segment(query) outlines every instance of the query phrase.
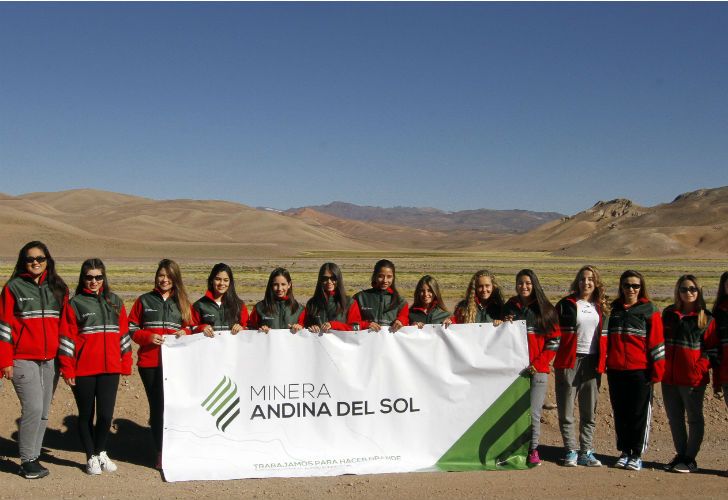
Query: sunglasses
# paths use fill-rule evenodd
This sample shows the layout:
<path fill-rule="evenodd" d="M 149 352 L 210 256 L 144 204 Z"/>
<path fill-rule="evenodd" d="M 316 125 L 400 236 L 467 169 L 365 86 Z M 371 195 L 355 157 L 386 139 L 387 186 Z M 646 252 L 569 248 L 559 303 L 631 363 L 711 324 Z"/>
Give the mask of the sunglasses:
<path fill-rule="evenodd" d="M 84 276 L 85 281 L 103 281 L 104 279 L 103 275 L 92 275 L 88 274 Z"/>
<path fill-rule="evenodd" d="M 323 283 L 328 281 L 335 282 L 337 281 L 336 277 L 330 276 L 324 276 L 322 277 L 321 278 L 321 282 Z"/>
<path fill-rule="evenodd" d="M 693 286 L 686 287 L 682 286 L 680 287 L 679 288 L 679 292 L 684 293 L 696 293 L 699 291 L 697 287 Z"/>
<path fill-rule="evenodd" d="M 31 264 L 35 262 L 42 263 L 46 262 L 48 257 L 44 256 L 26 256 L 24 261 L 28 264 Z"/>
<path fill-rule="evenodd" d="M 641 286 L 640 284 L 634 284 L 626 283 L 622 285 L 622 288 L 627 289 L 638 290 L 642 287 Z"/>

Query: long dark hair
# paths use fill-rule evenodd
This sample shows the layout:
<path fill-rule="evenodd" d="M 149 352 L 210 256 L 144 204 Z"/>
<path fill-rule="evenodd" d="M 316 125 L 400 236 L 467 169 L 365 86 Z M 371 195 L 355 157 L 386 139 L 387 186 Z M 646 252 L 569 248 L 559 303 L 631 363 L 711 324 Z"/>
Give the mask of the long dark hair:
<path fill-rule="evenodd" d="M 341 270 L 337 264 L 330 262 L 322 264 L 318 273 L 317 284 L 313 295 L 308 301 L 306 305 L 306 316 L 309 326 L 315 324 L 315 319 L 319 312 L 326 310 L 327 298 L 326 292 L 324 288 L 323 276 L 326 271 L 330 272 L 335 280 L 334 300 L 336 304 L 336 315 L 341 314 L 347 306 L 348 300 Z"/>
<path fill-rule="evenodd" d="M 714 316 L 718 313 L 721 304 L 728 296 L 725 289 L 726 287 L 725 285 L 728 280 L 728 270 L 721 275 L 718 289 L 713 307 L 712 312 Z"/>
<path fill-rule="evenodd" d="M 530 269 L 523 269 L 516 274 L 516 284 L 521 277 L 526 276 L 530 278 L 532 285 L 532 295 L 535 296 L 537 307 L 536 315 L 537 319 L 535 326 L 545 332 L 551 331 L 555 329 L 558 323 L 558 317 L 554 307 L 545 294 L 538 278 L 534 271 Z"/>
<path fill-rule="evenodd" d="M 226 323 L 231 326 L 238 323 L 243 302 L 237 294 L 232 269 L 226 263 L 219 263 L 214 265 L 207 279 L 207 288 L 209 292 L 214 293 L 214 280 L 217 275 L 222 272 L 228 273 L 229 281 L 229 288 L 223 295 L 221 299 L 224 310 L 224 314 Z"/>
<path fill-rule="evenodd" d="M 265 313 L 271 314 L 275 312 L 276 297 L 272 287 L 275 278 L 282 275 L 290 285 L 287 296 L 286 304 L 290 309 L 292 313 L 295 313 L 299 306 L 299 305 L 294 296 L 292 279 L 288 270 L 282 267 L 276 267 L 271 273 L 268 280 L 265 291 L 265 295 L 263 300 Z"/>
<path fill-rule="evenodd" d="M 633 270 L 627 270 L 622 273 L 619 281 L 618 300 L 624 303 L 625 297 L 622 285 L 627 278 L 634 277 L 640 279 L 640 288 L 638 296 L 638 300 L 643 299 L 649 300 L 649 296 L 647 291 L 646 286 L 645 280 L 642 274 L 637 271 Z"/>
<path fill-rule="evenodd" d="M 177 305 L 184 323 L 191 324 L 191 308 L 187 293 L 182 279 L 181 270 L 178 264 L 174 261 L 170 259 L 163 259 L 159 262 L 155 277 L 155 286 L 156 284 L 156 278 L 163 268 L 172 282 L 174 293 L 171 297 Z"/>
<path fill-rule="evenodd" d="M 93 269 L 101 271 L 103 279 L 102 287 L 99 293 L 102 298 L 118 313 L 120 309 L 119 307 L 114 305 L 111 300 L 111 289 L 106 272 L 106 267 L 100 258 L 91 258 L 86 260 L 82 263 L 77 286 L 75 291 L 75 295 L 82 294 L 85 288 L 85 277 L 88 272 Z"/>
<path fill-rule="evenodd" d="M 371 284 L 372 288 L 376 288 L 376 278 L 383 268 L 391 268 L 393 276 L 392 283 L 390 287 L 392 291 L 392 299 L 387 311 L 395 309 L 399 306 L 400 300 L 400 296 L 396 286 L 396 272 L 394 263 L 386 259 L 380 259 L 375 265 L 371 278 Z"/>
<path fill-rule="evenodd" d="M 425 306 L 420 297 L 420 293 L 423 287 L 426 285 L 431 289 L 433 296 L 433 306 L 439 308 L 444 311 L 448 312 L 443 300 L 438 283 L 435 278 L 429 275 L 425 275 L 417 283 L 414 294 L 413 307 L 417 307 L 424 308 Z"/>
<path fill-rule="evenodd" d="M 15 267 L 10 279 L 12 279 L 26 273 L 26 259 L 28 250 L 32 248 L 40 249 L 46 257 L 46 276 L 45 280 L 48 284 L 49 288 L 62 308 L 64 299 L 69 290 L 65 282 L 57 273 L 55 266 L 55 262 L 50 253 L 47 246 L 42 241 L 32 241 L 27 243 L 20 249 Z"/>

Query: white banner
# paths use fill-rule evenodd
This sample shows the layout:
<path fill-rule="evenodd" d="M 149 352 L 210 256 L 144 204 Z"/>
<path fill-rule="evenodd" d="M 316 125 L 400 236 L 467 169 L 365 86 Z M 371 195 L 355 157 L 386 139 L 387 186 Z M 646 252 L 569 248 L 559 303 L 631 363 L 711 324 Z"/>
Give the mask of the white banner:
<path fill-rule="evenodd" d="M 245 331 L 232 336 L 228 331 L 209 338 L 199 335 L 167 339 L 162 349 L 165 395 L 163 469 L 167 481 L 227 479 L 280 476 L 304 476 L 398 472 L 428 470 L 462 470 L 525 467 L 526 435 L 530 424 L 528 408 L 528 380 L 518 375 L 529 364 L 525 323 L 521 321 L 494 327 L 490 324 L 412 327 L 404 327 L 398 332 L 337 332 L 317 335 L 306 330 L 293 334 L 286 330 L 273 330 L 268 333 Z"/>

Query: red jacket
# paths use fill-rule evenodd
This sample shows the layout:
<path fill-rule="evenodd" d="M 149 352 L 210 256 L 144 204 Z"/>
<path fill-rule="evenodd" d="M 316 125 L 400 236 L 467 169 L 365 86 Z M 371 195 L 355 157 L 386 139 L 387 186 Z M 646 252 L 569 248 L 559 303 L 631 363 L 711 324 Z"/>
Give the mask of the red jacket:
<path fill-rule="evenodd" d="M 310 300 L 299 319 L 299 324 L 308 327 L 314 325 L 320 325 L 321 322 L 329 322 L 332 330 L 341 331 L 350 331 L 359 330 L 362 320 L 358 302 L 352 299 L 347 297 L 350 305 L 346 311 L 345 321 L 342 321 L 344 313 L 336 316 L 334 311 L 328 310 L 333 308 L 333 293 L 328 296 L 327 311 L 321 311 L 320 317 L 309 317 L 309 306 L 311 302 Z M 337 317 L 337 319 L 332 318 Z"/>
<path fill-rule="evenodd" d="M 665 344 L 665 372 L 661 382 L 676 385 L 698 387 L 707 385 L 709 381 L 709 362 L 704 347 L 704 338 L 707 327 L 699 328 L 698 323 L 698 313 L 692 313 L 685 315 L 675 309 L 674 305 L 670 305 L 663 311 L 662 316 Z M 705 312 L 710 320 L 710 313 L 706 310 Z"/>
<path fill-rule="evenodd" d="M 556 308 L 559 318 L 559 325 L 561 336 L 558 350 L 555 357 L 554 363 L 554 367 L 558 369 L 571 369 L 575 367 L 577 344 L 577 302 L 578 298 L 574 295 L 570 295 L 557 303 Z M 597 373 L 604 373 L 606 366 L 607 344 L 607 333 L 606 329 L 605 316 L 600 306 L 595 303 L 595 307 L 599 316 L 599 322 L 596 335 L 599 335 Z"/>
<path fill-rule="evenodd" d="M 709 325 L 705 334 L 704 345 L 706 350 L 717 351 L 716 356 L 720 363 L 718 368 L 714 370 L 714 385 L 719 386 L 723 384 L 728 384 L 728 299 L 725 299 L 715 310 L 715 315 Z"/>
<path fill-rule="evenodd" d="M 544 332 L 537 327 L 538 304 L 535 301 L 524 308 L 518 297 L 512 297 L 506 304 L 504 308 L 504 316 L 513 316 L 515 320 L 526 320 L 530 364 L 540 373 L 549 373 L 550 369 L 550 363 L 554 358 L 559 346 L 560 336 L 559 326 L 557 325 L 550 331 Z"/>
<path fill-rule="evenodd" d="M 611 312 L 608 323 L 607 369 L 612 370 L 624 371 L 629 370 L 649 370 L 651 374 L 651 382 L 656 383 L 661 381 L 664 373 L 665 361 L 665 353 L 663 327 L 659 311 L 653 303 L 644 298 L 632 306 L 627 306 L 620 300 L 615 300 L 612 304 Z"/>
<path fill-rule="evenodd" d="M 202 332 L 207 325 L 212 326 L 214 330 L 219 331 L 231 329 L 233 325 L 228 325 L 226 322 L 224 305 L 219 305 L 215 302 L 213 293 L 208 290 L 202 298 L 195 302 L 192 306 L 192 324 L 195 324 L 194 332 Z M 241 326 L 246 330 L 249 317 L 248 309 L 243 301 L 240 311 L 237 322 Z"/>
<path fill-rule="evenodd" d="M 123 303 L 118 296 L 111 294 L 111 304 L 107 303 L 103 296 L 85 289 L 81 294 L 74 296 L 66 310 L 65 319 L 67 330 L 61 338 L 58 354 L 61 375 L 65 378 L 111 373 L 131 374 L 132 357 L 131 352 L 131 339 L 128 334 L 128 321 Z"/>
<path fill-rule="evenodd" d="M 59 304 L 45 280 L 47 275 L 44 273 L 37 284 L 30 275 L 22 275 L 8 281 L 0 295 L 0 368 L 12 366 L 14 359 L 35 360 L 50 360 L 55 358 L 58 350 L 60 335 L 66 328 L 62 318 L 68 305 L 68 291 L 64 296 L 62 304 Z"/>

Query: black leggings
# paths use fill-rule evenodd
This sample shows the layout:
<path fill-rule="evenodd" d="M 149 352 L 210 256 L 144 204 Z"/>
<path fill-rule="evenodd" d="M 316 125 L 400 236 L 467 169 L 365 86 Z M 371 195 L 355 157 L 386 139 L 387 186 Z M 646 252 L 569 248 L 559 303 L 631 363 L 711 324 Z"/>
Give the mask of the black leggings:
<path fill-rule="evenodd" d="M 163 425 L 164 396 L 163 391 L 163 379 L 162 366 L 151 368 L 138 368 L 143 383 L 149 404 L 150 420 L 151 431 L 157 453 L 162 451 Z"/>
<path fill-rule="evenodd" d="M 78 428 L 82 444 L 88 460 L 92 455 L 97 455 L 101 452 L 106 450 L 106 444 L 112 422 L 119 381 L 119 374 L 100 374 L 89 376 L 79 376 L 74 379 L 76 385 L 72 387 L 79 413 Z M 94 427 L 94 414 L 96 418 L 96 423 Z"/>

